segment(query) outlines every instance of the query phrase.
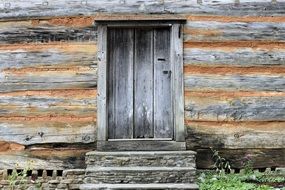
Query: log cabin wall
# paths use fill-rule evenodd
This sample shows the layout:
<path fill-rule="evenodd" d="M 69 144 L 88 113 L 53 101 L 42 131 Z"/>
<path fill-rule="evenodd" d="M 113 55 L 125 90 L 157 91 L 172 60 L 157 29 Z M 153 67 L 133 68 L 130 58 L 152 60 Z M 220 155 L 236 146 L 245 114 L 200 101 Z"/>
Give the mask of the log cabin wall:
<path fill-rule="evenodd" d="M 251 156 L 257 168 L 272 167 L 285 167 L 285 15 L 285 1 L 259 0 L 254 1 L 239 0 L 216 1 L 206 0 L 149 0 L 145 1 L 127 0 L 102 0 L 98 1 L 84 0 L 65 1 L 25 0 L 21 1 L 11 0 L 0 2 L 0 168 L 13 168 L 15 163 L 25 164 L 27 160 L 34 160 L 34 167 L 55 169 L 78 168 L 84 167 L 84 154 L 96 147 L 96 128 L 97 44 L 97 32 L 93 22 L 98 18 L 114 16 L 118 19 L 163 19 L 176 16 L 187 20 L 184 29 L 185 126 L 187 130 L 187 149 L 198 151 L 197 164 L 198 168 L 210 168 L 212 163 L 210 147 L 220 151 L 224 157 L 231 159 L 233 167 L 240 168 L 244 156 Z"/>

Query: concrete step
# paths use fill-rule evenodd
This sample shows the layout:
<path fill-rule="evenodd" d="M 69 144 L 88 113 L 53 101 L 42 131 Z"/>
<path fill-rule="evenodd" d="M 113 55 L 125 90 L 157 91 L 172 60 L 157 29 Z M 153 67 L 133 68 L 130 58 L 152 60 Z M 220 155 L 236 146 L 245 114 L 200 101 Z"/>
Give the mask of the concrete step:
<path fill-rule="evenodd" d="M 191 167 L 195 168 L 196 167 L 195 163 L 195 159 L 196 153 L 192 151 L 146 151 L 112 152 L 106 152 L 94 151 L 86 154 L 86 166 L 112 167 L 116 167 L 123 166 L 121 167 L 132 166 L 136 167 L 141 166 L 150 166 L 157 167 L 161 166 L 178 167 Z"/>
<path fill-rule="evenodd" d="M 151 189 L 170 190 L 182 189 L 193 190 L 197 190 L 199 189 L 198 185 L 191 183 L 180 183 L 176 184 L 172 183 L 167 183 L 169 184 L 84 184 L 80 186 L 80 189 L 83 190 L 92 190 L 117 189 L 130 189 L 134 190 L 135 189 L 139 190 L 144 189 Z"/>
<path fill-rule="evenodd" d="M 113 184 L 122 184 L 135 183 L 139 184 L 158 183 L 193 183 L 195 180 L 195 174 L 196 170 L 192 167 L 87 167 L 86 172 L 84 183 L 92 183 L 96 184 L 100 183 Z"/>

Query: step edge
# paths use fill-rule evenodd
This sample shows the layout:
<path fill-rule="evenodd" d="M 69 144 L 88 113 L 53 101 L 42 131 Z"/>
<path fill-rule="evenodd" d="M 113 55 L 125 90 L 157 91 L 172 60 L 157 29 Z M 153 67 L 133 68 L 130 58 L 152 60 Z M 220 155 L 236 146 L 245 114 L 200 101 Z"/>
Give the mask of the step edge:
<path fill-rule="evenodd" d="M 125 167 L 88 167 L 86 168 L 86 172 L 90 172 L 95 171 L 95 172 L 100 171 L 192 171 L 197 169 L 193 167 L 177 167 L 179 166 L 173 167 L 152 167 L 154 166 L 148 167 L 145 166 L 141 167 L 133 167 L 127 166 Z"/>
<path fill-rule="evenodd" d="M 155 183 L 141 184 L 107 184 L 103 183 L 101 184 L 84 184 L 80 185 L 80 189 L 88 187 L 93 188 L 140 188 L 144 189 L 151 188 L 185 188 L 190 189 L 188 188 L 195 189 L 199 189 L 199 186 L 195 183 L 163 183 L 159 184 Z"/>
<path fill-rule="evenodd" d="M 193 151 L 188 150 L 186 151 L 128 151 L 130 152 L 122 151 L 111 152 L 95 151 L 88 152 L 87 151 L 86 156 L 99 155 L 105 156 L 108 155 L 128 155 L 126 156 L 134 155 L 178 155 L 176 154 L 183 155 L 191 155 L 195 156 L 197 153 Z"/>

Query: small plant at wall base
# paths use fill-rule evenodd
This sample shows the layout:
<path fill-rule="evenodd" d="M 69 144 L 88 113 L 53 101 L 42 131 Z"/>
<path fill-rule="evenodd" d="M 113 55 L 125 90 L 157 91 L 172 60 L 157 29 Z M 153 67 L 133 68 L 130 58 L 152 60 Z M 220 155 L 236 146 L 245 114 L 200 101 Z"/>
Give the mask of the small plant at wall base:
<path fill-rule="evenodd" d="M 215 171 L 208 171 L 204 172 L 200 175 L 198 179 L 200 190 L 274 190 L 276 189 L 281 190 L 285 190 L 285 176 L 276 172 L 267 172 L 263 173 L 257 172 L 257 173 L 253 171 L 253 163 L 251 155 L 247 155 L 243 158 L 242 165 L 243 166 L 242 171 L 244 172 L 237 174 L 233 174 L 231 171 L 231 165 L 229 160 L 220 156 L 218 151 L 211 149 L 213 153 L 213 159 Z"/>
<path fill-rule="evenodd" d="M 24 190 L 28 189 L 28 183 L 29 181 L 28 172 L 31 172 L 33 168 L 32 167 L 33 161 L 28 161 L 26 165 L 23 170 L 18 170 L 19 166 L 17 163 L 16 165 L 11 174 L 11 175 L 8 176 L 9 188 L 12 190 L 14 190 L 19 189 Z M 36 179 L 32 176 L 31 182 L 35 184 L 35 188 L 38 189 L 40 185 L 36 183 Z"/>
<path fill-rule="evenodd" d="M 229 161 L 219 155 L 219 153 L 216 149 L 215 151 L 212 147 L 210 148 L 213 154 L 212 158 L 214 162 L 214 167 L 218 173 L 229 173 L 231 169 L 231 165 L 230 165 Z"/>

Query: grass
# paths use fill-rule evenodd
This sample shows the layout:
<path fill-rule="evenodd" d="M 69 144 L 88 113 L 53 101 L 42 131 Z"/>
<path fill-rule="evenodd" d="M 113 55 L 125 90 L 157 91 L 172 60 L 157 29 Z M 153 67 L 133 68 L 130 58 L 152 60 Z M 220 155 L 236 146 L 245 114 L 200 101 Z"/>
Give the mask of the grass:
<path fill-rule="evenodd" d="M 275 172 L 255 173 L 252 171 L 247 173 L 241 174 L 229 174 L 213 172 L 206 172 L 202 173 L 198 179 L 200 190 L 275 190 L 273 189 L 285 190 L 285 176 L 283 176 Z"/>

